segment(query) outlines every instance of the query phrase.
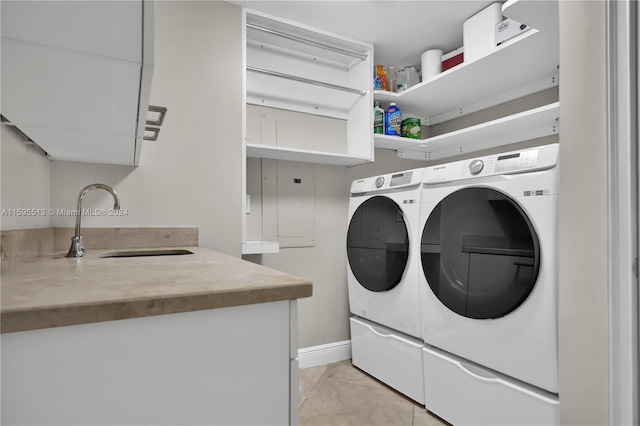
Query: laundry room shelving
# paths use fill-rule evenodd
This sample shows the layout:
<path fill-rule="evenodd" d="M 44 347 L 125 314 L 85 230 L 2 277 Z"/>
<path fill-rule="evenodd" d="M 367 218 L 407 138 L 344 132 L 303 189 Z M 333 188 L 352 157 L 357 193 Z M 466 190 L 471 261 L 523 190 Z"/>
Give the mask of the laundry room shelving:
<path fill-rule="evenodd" d="M 327 147 L 320 143 L 310 149 L 281 142 L 278 133 L 271 143 L 246 141 L 247 156 L 337 165 L 354 165 L 373 161 L 372 114 L 372 64 L 373 46 L 255 11 L 246 10 L 246 104 L 301 113 L 344 121 L 347 125 L 340 147 Z M 289 126 L 287 130 L 291 132 L 291 123 L 283 123 Z"/>
<path fill-rule="evenodd" d="M 547 45 L 547 37 L 543 37 L 540 31 L 530 30 L 519 37 L 499 46 L 492 53 L 470 62 L 465 62 L 399 93 L 376 90 L 373 97 L 382 104 L 396 102 L 405 116 L 428 117 L 427 124 L 431 125 L 454 118 L 530 94 L 558 84 L 557 74 L 558 56 L 552 52 L 553 48 Z"/>
<path fill-rule="evenodd" d="M 531 30 L 500 45 L 483 57 L 463 63 L 399 93 L 376 90 L 373 98 L 383 106 L 395 101 L 405 116 L 424 117 L 423 123 L 429 126 L 453 119 L 535 93 L 558 85 L 559 46 L 558 41 L 558 1 L 509 0 L 503 7 L 503 15 L 531 26 Z M 398 150 L 398 156 L 405 158 L 437 159 L 463 152 L 471 152 L 466 147 L 467 142 L 475 145 L 471 150 L 482 149 L 476 141 L 489 137 L 504 144 L 520 141 L 532 120 L 548 119 L 549 114 L 558 114 L 557 107 L 536 109 L 502 120 L 486 123 L 446 135 L 420 141 L 391 139 L 375 135 L 375 148 Z M 551 128 L 557 116 L 543 127 Z M 412 153 L 432 154 L 419 156 Z M 438 150 L 437 154 L 430 149 Z"/>
<path fill-rule="evenodd" d="M 518 142 L 551 135 L 559 133 L 559 102 L 526 111 L 426 139 L 403 148 L 397 148 L 399 157 L 403 158 L 427 160 L 435 160 L 447 158 L 452 156 L 510 144 Z"/>
<path fill-rule="evenodd" d="M 339 36 L 298 23 L 244 8 L 245 26 L 244 120 L 243 149 L 243 193 L 247 192 L 246 171 L 247 157 L 346 166 L 368 163 L 374 161 L 374 145 L 371 131 L 373 123 L 373 92 L 372 87 L 373 45 Z M 244 216 L 242 254 L 275 253 L 279 251 L 278 242 L 247 241 L 247 220 Z M 247 212 L 246 199 L 242 210 Z"/>

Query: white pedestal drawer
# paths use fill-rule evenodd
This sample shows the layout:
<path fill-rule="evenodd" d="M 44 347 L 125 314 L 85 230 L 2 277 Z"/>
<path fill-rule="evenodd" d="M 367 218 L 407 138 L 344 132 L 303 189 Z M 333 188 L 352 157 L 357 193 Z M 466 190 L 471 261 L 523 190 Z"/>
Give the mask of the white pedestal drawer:
<path fill-rule="evenodd" d="M 422 349 L 424 345 L 421 341 L 396 331 L 357 317 L 352 317 L 350 321 L 352 348 L 352 361 L 355 366 L 365 371 L 388 385 L 419 403 L 424 404 Z"/>

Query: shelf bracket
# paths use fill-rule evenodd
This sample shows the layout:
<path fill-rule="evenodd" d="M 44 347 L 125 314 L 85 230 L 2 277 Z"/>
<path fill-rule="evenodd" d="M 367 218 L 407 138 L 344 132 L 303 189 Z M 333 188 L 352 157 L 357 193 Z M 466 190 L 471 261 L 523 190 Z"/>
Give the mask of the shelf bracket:
<path fill-rule="evenodd" d="M 398 150 L 397 153 L 397 157 L 399 158 L 415 160 L 420 160 L 429 161 L 430 159 L 430 154 L 425 152 L 411 151 L 404 151 Z"/>

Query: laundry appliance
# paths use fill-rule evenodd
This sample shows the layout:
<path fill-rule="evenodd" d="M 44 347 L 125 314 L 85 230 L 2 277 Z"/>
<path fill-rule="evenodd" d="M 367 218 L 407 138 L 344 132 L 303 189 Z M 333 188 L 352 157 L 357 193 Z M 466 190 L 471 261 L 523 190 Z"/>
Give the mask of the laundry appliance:
<path fill-rule="evenodd" d="M 347 243 L 349 307 L 353 316 L 350 320 L 353 364 L 392 387 L 420 403 L 424 401 L 421 327 L 419 291 L 420 257 L 419 225 L 420 213 L 420 202 L 423 168 L 356 180 L 351 185 L 348 219 Z"/>
<path fill-rule="evenodd" d="M 557 179 L 558 143 L 429 167 L 425 169 L 421 208 L 421 248 L 420 299 L 422 314 L 423 357 L 425 380 L 425 403 L 428 409 L 453 424 L 555 424 L 558 420 L 558 262 Z"/>

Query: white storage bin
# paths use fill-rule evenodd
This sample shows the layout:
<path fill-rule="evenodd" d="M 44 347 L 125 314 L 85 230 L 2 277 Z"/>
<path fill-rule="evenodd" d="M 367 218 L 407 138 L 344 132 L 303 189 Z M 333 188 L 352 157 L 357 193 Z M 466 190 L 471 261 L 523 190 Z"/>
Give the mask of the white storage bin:
<path fill-rule="evenodd" d="M 432 412 L 447 421 L 458 426 L 467 425 L 534 425 L 539 426 L 558 425 L 559 403 L 557 396 L 509 378 L 432 347 L 424 346 L 423 351 L 425 394 L 425 406 Z"/>
<path fill-rule="evenodd" d="M 417 402 L 423 405 L 425 400 L 424 395 L 422 351 L 424 344 L 419 340 L 396 331 L 357 317 L 352 317 L 350 321 L 352 352 L 352 361 L 354 365 Z"/>
<path fill-rule="evenodd" d="M 495 36 L 496 26 L 503 20 L 501 3 L 496 2 L 492 4 L 465 21 L 463 27 L 464 62 L 469 62 L 485 55 L 496 48 Z"/>

